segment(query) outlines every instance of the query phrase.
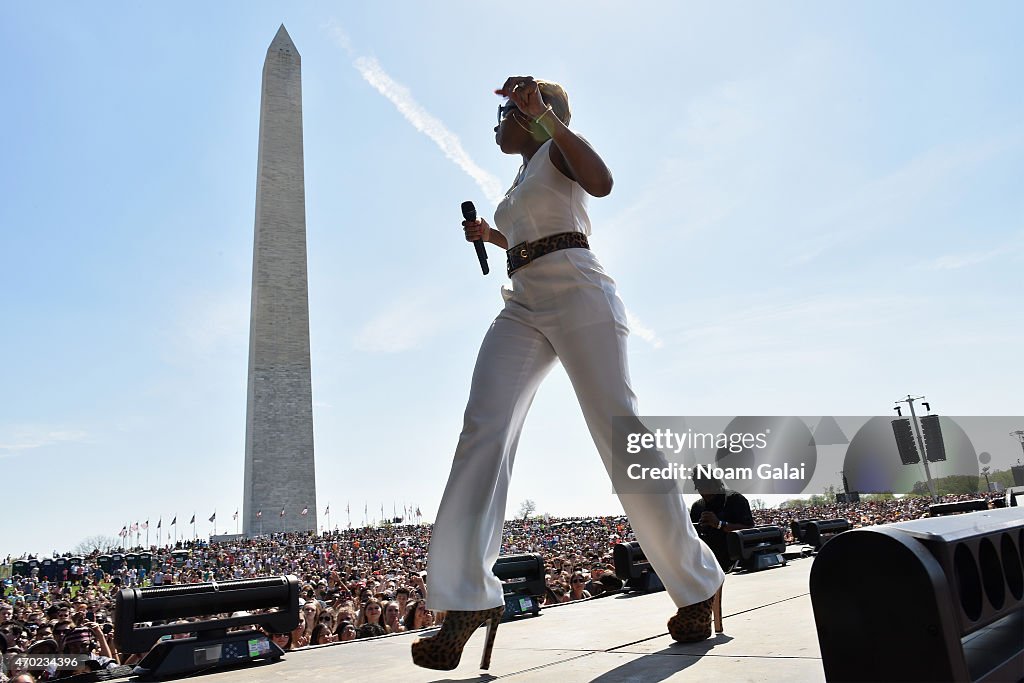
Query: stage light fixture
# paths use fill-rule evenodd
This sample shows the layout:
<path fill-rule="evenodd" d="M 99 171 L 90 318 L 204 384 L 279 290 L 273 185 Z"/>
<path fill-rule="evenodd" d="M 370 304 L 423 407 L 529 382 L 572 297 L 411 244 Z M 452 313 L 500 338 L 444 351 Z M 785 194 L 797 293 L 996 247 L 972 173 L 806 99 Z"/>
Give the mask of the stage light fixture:
<path fill-rule="evenodd" d="M 810 523 L 804 535 L 805 542 L 809 545 L 813 546 L 816 550 L 820 550 L 826 543 L 836 536 L 853 528 L 851 524 L 847 519 L 832 519 L 830 520 L 815 520 Z"/>
<path fill-rule="evenodd" d="M 546 591 L 544 559 L 539 553 L 517 555 L 499 556 L 493 568 L 493 573 L 502 581 L 505 606 L 503 621 L 525 614 L 537 615 L 540 611 L 540 599 Z"/>
<path fill-rule="evenodd" d="M 950 502 L 946 503 L 937 503 L 929 506 L 929 517 L 939 517 L 954 514 L 979 511 L 988 509 L 988 501 L 984 499 L 977 499 L 975 500 Z"/>
<path fill-rule="evenodd" d="M 758 571 L 787 564 L 783 555 L 786 549 L 783 528 L 778 526 L 763 526 L 754 528 L 731 531 L 726 534 L 726 541 L 730 559 L 734 562 L 738 561 L 741 568 L 749 572 Z"/>
<path fill-rule="evenodd" d="M 121 589 L 116 596 L 114 639 L 118 650 L 125 653 L 147 653 L 134 672 L 146 678 L 187 675 L 215 668 L 234 666 L 258 660 L 274 660 L 285 654 L 265 633 L 257 630 L 229 631 L 234 628 L 256 625 L 262 626 L 269 633 L 286 633 L 296 628 L 299 620 L 299 580 L 294 575 L 144 588 Z M 197 635 L 180 639 L 163 640 L 162 637 L 193 633 Z M 199 618 L 194 621 L 183 621 L 188 618 Z"/>
<path fill-rule="evenodd" d="M 1024 518 L 1018 509 L 1004 508 L 855 529 L 834 539 L 821 550 L 810 570 L 810 593 L 825 677 L 829 682 L 866 681 L 1020 681 L 1024 676 Z"/>
<path fill-rule="evenodd" d="M 646 557 L 637 541 L 618 543 L 613 546 L 613 560 L 616 576 L 625 582 L 624 589 L 628 591 L 654 592 L 664 590 L 664 586 Z"/>

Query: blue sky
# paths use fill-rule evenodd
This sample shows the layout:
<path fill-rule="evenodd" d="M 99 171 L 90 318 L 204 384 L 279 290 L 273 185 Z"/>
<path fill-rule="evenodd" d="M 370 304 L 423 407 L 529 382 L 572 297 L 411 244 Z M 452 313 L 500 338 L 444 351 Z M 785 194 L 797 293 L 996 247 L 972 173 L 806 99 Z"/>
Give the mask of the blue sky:
<path fill-rule="evenodd" d="M 260 80 L 266 48 L 283 22 L 302 55 L 310 309 L 318 499 L 335 524 L 396 507 L 416 505 L 432 520 L 455 446 L 477 345 L 500 305 L 501 253 L 491 249 L 492 275 L 484 279 L 461 236 L 459 203 L 470 198 L 489 217 L 494 187 L 507 188 L 520 162 L 494 147 L 495 89 L 510 74 L 530 74 L 564 83 L 574 107 L 573 125 L 595 145 L 616 175 L 612 195 L 591 202 L 594 249 L 616 279 L 635 325 L 629 353 L 642 413 L 653 415 L 888 415 L 893 400 L 909 393 L 926 393 L 937 410 L 948 415 L 1020 415 L 1021 264 L 1024 259 L 1024 88 L 1020 88 L 1020 3 L 583 3 L 61 3 L 0 6 L 0 32 L 7 54 L 0 122 L 5 135 L 0 212 L 0 358 L 0 457 L 9 510 L 0 523 L 0 554 L 67 549 L 88 535 L 113 535 L 127 522 L 198 516 L 200 534 L 216 508 L 221 532 L 241 505 L 248 333 Z M 565 377 L 558 369 L 541 389 L 521 440 L 508 511 L 528 497 L 552 515 L 620 512 Z"/>

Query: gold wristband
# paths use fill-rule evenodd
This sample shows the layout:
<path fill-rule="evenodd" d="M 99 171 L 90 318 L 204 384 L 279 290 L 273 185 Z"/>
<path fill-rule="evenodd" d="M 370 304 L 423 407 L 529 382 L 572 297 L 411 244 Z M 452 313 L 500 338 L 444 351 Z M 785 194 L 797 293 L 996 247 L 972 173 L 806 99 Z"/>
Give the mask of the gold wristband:
<path fill-rule="evenodd" d="M 535 123 L 540 123 L 540 120 L 547 114 L 553 112 L 553 107 L 549 104 L 541 114 L 534 118 Z"/>

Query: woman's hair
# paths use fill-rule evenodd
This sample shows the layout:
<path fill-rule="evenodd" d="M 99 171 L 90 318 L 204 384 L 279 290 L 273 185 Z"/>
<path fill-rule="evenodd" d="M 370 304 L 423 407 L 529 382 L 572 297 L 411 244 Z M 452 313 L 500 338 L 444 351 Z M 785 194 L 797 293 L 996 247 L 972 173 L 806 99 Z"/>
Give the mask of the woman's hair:
<path fill-rule="evenodd" d="M 319 622 L 319 618 L 322 612 L 319 602 L 316 600 L 308 600 L 302 607 L 302 611 L 305 612 L 306 608 L 312 607 L 315 611 L 314 617 L 308 618 L 304 613 L 303 615 L 306 625 L 305 632 L 311 632 Z"/>
<path fill-rule="evenodd" d="M 293 642 L 292 635 L 291 631 L 283 633 L 275 634 L 271 633 L 271 638 L 272 638 L 278 635 L 288 638 L 285 645 L 282 649 L 286 651 L 291 650 Z"/>
<path fill-rule="evenodd" d="M 404 617 L 403 624 L 406 630 L 412 630 L 416 628 L 423 628 L 416 626 L 416 616 L 417 610 L 420 605 L 426 603 L 422 600 L 419 599 L 415 600 L 410 600 L 407 605 L 406 613 Z"/>
<path fill-rule="evenodd" d="M 550 81 L 538 80 L 536 80 L 545 103 L 551 105 L 553 112 L 564 124 L 568 125 L 571 117 L 571 111 L 568 96 L 564 89 L 560 84 Z"/>
<path fill-rule="evenodd" d="M 388 626 L 388 610 L 393 609 L 397 615 L 396 620 L 401 620 L 402 615 L 397 601 L 388 601 L 383 605 L 382 609 L 381 622 Z"/>
<path fill-rule="evenodd" d="M 384 617 L 383 608 L 380 602 L 375 598 L 370 598 L 365 603 L 359 613 L 358 622 L 358 626 L 368 623 L 384 623 Z M 367 616 L 367 610 L 371 605 L 376 605 L 380 610 L 377 622 L 369 622 Z"/>
<path fill-rule="evenodd" d="M 317 645 L 321 644 L 319 641 L 322 636 L 331 636 L 331 631 L 328 624 L 318 623 L 314 628 L 310 637 L 310 645 Z"/>

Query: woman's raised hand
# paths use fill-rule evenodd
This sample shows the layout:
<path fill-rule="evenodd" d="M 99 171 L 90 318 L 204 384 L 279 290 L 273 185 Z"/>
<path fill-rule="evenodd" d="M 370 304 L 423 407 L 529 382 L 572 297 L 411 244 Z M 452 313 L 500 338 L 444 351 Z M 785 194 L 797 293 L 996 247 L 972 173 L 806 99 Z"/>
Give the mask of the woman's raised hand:
<path fill-rule="evenodd" d="M 463 221 L 462 224 L 464 231 L 466 240 L 472 242 L 480 240 L 486 243 L 490 241 L 491 233 L 491 228 L 487 222 L 482 218 L 478 218 L 474 221 Z"/>
<path fill-rule="evenodd" d="M 507 79 L 502 87 L 494 92 L 507 98 L 514 102 L 518 109 L 526 115 L 535 118 L 543 114 L 547 106 L 543 99 L 537 81 L 531 76 L 512 76 Z"/>

